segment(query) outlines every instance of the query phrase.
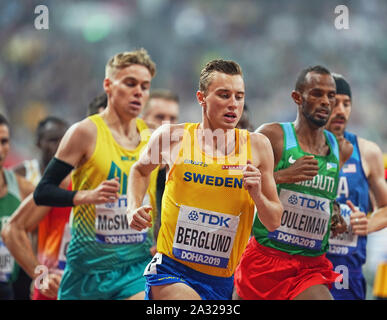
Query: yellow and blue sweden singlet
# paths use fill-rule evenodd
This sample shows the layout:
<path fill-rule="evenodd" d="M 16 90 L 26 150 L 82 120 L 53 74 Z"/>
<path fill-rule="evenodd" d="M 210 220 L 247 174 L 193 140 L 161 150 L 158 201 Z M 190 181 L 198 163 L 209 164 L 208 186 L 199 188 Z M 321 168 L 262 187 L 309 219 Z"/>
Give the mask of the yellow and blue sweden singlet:
<path fill-rule="evenodd" d="M 90 273 L 90 270 L 96 271 L 124 267 L 131 263 L 150 258 L 149 248 L 153 245 L 152 230 L 146 230 L 139 232 L 130 228 L 126 217 L 127 201 L 126 197 L 128 178 L 131 167 L 139 158 L 140 153 L 149 140 L 150 132 L 143 120 L 136 119 L 137 128 L 141 136 L 141 140 L 138 146 L 132 150 L 125 149 L 116 142 L 101 116 L 99 114 L 88 117 L 97 126 L 97 136 L 95 149 L 90 159 L 83 165 L 73 171 L 72 176 L 73 190 L 93 190 L 103 181 L 118 177 L 121 185 L 119 192 L 120 196 L 118 200 L 114 202 L 96 205 L 82 205 L 74 207 L 70 221 L 71 229 L 71 239 L 67 253 L 67 263 L 69 268 L 85 273 Z M 155 187 L 158 170 L 153 170 L 151 178 L 152 182 L 147 192 L 150 198 L 155 200 Z M 151 205 L 156 208 L 154 201 L 151 201 Z"/>
<path fill-rule="evenodd" d="M 246 130 L 235 129 L 236 142 L 234 151 L 227 156 L 212 157 L 202 152 L 197 139 L 197 133 L 198 123 L 185 123 L 183 138 L 177 159 L 171 168 L 167 178 L 162 204 L 161 226 L 158 237 L 157 248 L 159 252 L 197 271 L 210 275 L 222 277 L 228 277 L 232 276 L 249 239 L 254 213 L 255 205 L 248 192 L 243 186 L 242 177 L 242 170 L 251 156 L 250 136 Z"/>

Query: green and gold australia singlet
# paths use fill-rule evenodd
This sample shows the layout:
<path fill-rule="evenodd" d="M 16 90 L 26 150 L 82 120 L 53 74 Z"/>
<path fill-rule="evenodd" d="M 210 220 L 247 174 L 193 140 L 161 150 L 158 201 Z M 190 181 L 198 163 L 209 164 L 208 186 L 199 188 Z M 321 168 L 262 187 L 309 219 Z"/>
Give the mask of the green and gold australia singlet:
<path fill-rule="evenodd" d="M 125 267 L 129 264 L 142 261 L 150 257 L 149 248 L 153 245 L 152 230 L 148 229 L 140 232 L 130 228 L 126 217 L 127 201 L 126 195 L 129 172 L 133 164 L 138 160 L 140 153 L 150 138 L 150 133 L 144 121 L 140 119 L 136 120 L 137 128 L 141 136 L 141 141 L 135 149 L 131 150 L 125 149 L 116 142 L 101 116 L 97 114 L 88 118 L 96 124 L 98 132 L 95 149 L 90 159 L 83 165 L 75 170 L 72 175 L 73 190 L 89 190 L 94 189 L 103 181 L 119 176 L 121 186 L 119 199 L 114 202 L 96 205 L 83 205 L 74 207 L 70 220 L 71 232 L 71 239 L 67 253 L 67 263 L 69 268 L 84 273 L 101 270 L 108 270 Z M 153 170 L 151 177 L 151 186 L 152 190 L 148 189 L 148 197 L 154 209 L 156 206 L 151 199 L 155 199 L 155 184 L 158 170 Z"/>

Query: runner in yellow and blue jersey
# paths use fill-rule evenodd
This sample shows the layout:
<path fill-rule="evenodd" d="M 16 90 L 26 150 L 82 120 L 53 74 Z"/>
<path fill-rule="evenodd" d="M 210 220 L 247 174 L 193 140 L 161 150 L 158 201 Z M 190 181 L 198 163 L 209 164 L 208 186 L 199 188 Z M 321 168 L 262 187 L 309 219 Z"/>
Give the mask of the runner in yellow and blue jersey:
<path fill-rule="evenodd" d="M 152 242 L 150 231 L 137 232 L 129 227 L 126 217 L 126 191 L 127 179 L 132 166 L 150 137 L 150 133 L 145 123 L 138 117 L 149 96 L 150 85 L 155 72 L 155 65 L 144 48 L 136 51 L 119 53 L 112 57 L 106 65 L 106 76 L 104 80 L 104 89 L 108 98 L 108 105 L 104 111 L 75 124 L 65 134 L 54 158 L 49 164 L 34 194 L 35 201 L 38 205 L 59 206 L 74 206 L 72 215 L 70 219 L 71 239 L 67 253 L 67 262 L 58 293 L 58 299 L 142 299 L 144 295 L 144 281 L 142 271 L 151 258 L 150 249 Z M 61 189 L 58 185 L 73 169 L 72 178 L 73 192 Z"/>
<path fill-rule="evenodd" d="M 161 226 L 157 241 L 157 253 L 144 271 L 146 279 L 146 299 L 231 299 L 233 287 L 233 274 L 249 238 L 254 214 L 254 207 L 258 206 L 259 218 L 269 230 L 274 231 L 279 225 L 282 209 L 275 188 L 273 173 L 273 155 L 268 139 L 262 135 L 235 129 L 243 111 L 245 91 L 240 65 L 232 61 L 214 60 L 206 64 L 201 73 L 197 98 L 202 108 L 202 122 L 161 126 L 152 136 L 146 149 L 131 171 L 128 186 L 128 214 L 131 227 L 137 230 L 142 230 L 152 225 L 152 219 L 148 212 L 150 207 L 141 205 L 147 187 L 150 173 L 161 163 L 165 163 L 167 167 L 167 178 L 162 203 Z"/>

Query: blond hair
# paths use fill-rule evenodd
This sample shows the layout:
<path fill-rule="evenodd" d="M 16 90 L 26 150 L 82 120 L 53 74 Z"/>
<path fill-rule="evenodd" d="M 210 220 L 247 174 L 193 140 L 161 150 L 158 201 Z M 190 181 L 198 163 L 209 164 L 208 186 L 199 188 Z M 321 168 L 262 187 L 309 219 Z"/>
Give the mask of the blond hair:
<path fill-rule="evenodd" d="M 151 59 L 148 53 L 143 47 L 139 49 L 134 51 L 128 51 L 119 53 L 110 58 L 106 65 L 105 72 L 105 78 L 109 78 L 113 76 L 116 70 L 125 68 L 126 67 L 137 64 L 146 67 L 149 71 L 153 79 L 156 73 L 156 65 Z"/>

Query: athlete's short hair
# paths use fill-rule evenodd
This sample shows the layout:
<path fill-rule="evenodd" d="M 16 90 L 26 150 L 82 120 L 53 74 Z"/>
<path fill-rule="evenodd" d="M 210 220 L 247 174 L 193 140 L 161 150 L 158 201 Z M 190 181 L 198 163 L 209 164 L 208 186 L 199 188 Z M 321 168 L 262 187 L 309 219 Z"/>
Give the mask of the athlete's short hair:
<path fill-rule="evenodd" d="M 332 73 L 332 75 L 335 81 L 336 87 L 336 94 L 341 94 L 348 95 L 352 101 L 352 99 L 351 88 L 348 82 L 344 77 L 343 75 L 335 73 Z"/>
<path fill-rule="evenodd" d="M 150 101 L 153 99 L 163 99 L 169 101 L 173 101 L 177 103 L 178 104 L 179 103 L 179 99 L 178 95 L 174 93 L 170 90 L 166 89 L 154 89 L 156 90 L 152 90 L 146 103 L 143 110 L 143 114 L 145 114 L 149 111 L 150 107 Z"/>
<path fill-rule="evenodd" d="M 92 100 L 88 106 L 88 108 L 87 115 L 90 116 L 98 113 L 101 107 L 105 109 L 107 106 L 107 94 L 104 92 L 102 92 Z"/>
<path fill-rule="evenodd" d="M 4 115 L 0 114 L 0 125 L 5 125 L 9 128 L 7 129 L 10 129 L 10 125 L 9 122 Z"/>
<path fill-rule="evenodd" d="M 320 65 L 315 65 L 317 66 L 311 66 L 304 69 L 300 72 L 297 78 L 295 86 L 295 90 L 299 92 L 301 92 L 304 90 L 306 83 L 306 75 L 311 72 L 313 72 L 319 74 L 327 74 L 331 75 L 331 72 L 326 68 Z"/>
<path fill-rule="evenodd" d="M 105 72 L 105 77 L 110 78 L 114 74 L 117 69 L 122 69 L 129 66 L 137 64 L 145 66 L 149 71 L 153 79 L 156 73 L 156 65 L 151 59 L 148 53 L 143 47 L 139 49 L 134 51 L 127 52 L 129 51 L 119 53 L 110 58 L 106 65 Z"/>
<path fill-rule="evenodd" d="M 67 128 L 69 125 L 67 122 L 60 118 L 53 116 L 48 116 L 40 121 L 37 126 L 36 131 L 36 141 L 38 142 L 41 140 L 44 133 L 45 126 L 49 123 L 51 123 L 51 122 L 63 127 Z"/>
<path fill-rule="evenodd" d="M 219 72 L 224 73 L 230 75 L 243 75 L 242 70 L 239 64 L 231 60 L 216 59 L 207 63 L 201 72 L 199 82 L 199 90 L 205 94 L 207 94 L 208 88 L 210 86 L 213 76 L 213 72 Z"/>

